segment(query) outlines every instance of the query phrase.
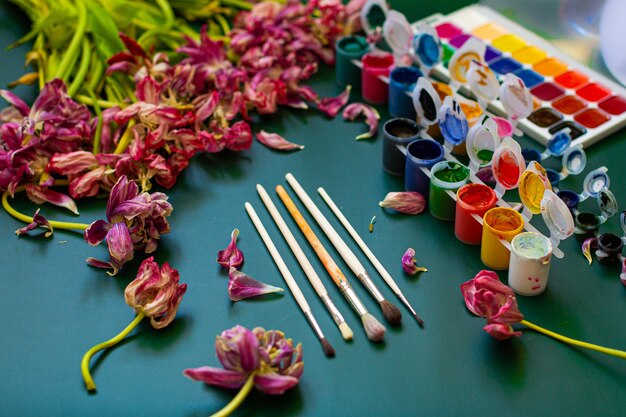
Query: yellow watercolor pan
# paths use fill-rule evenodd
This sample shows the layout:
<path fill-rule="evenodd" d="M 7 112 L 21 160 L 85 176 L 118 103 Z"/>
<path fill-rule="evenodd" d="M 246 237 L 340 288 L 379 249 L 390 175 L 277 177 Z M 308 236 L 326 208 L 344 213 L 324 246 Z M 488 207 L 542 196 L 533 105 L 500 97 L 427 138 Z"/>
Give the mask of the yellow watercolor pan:
<path fill-rule="evenodd" d="M 478 38 L 486 41 L 490 41 L 508 33 L 505 29 L 493 23 L 488 23 L 477 28 L 471 33 Z"/>
<path fill-rule="evenodd" d="M 513 53 L 512 57 L 522 63 L 532 65 L 544 60 L 547 56 L 546 52 L 534 46 L 529 46 L 521 49 Z"/>
<path fill-rule="evenodd" d="M 511 34 L 506 34 L 494 39 L 492 42 L 492 46 L 500 51 L 513 53 L 521 49 L 527 45 L 522 39 L 515 35 Z"/>

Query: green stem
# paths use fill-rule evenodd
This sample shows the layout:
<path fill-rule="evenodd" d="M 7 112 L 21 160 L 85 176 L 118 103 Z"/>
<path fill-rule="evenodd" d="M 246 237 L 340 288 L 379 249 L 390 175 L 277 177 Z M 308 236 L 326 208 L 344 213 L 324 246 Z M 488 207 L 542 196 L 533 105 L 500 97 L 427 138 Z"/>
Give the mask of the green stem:
<path fill-rule="evenodd" d="M 244 400 L 250 392 L 254 384 L 254 378 L 256 374 L 255 372 L 252 372 L 236 396 L 223 408 L 219 411 L 212 415 L 211 417 L 226 417 L 230 415 Z"/>
<path fill-rule="evenodd" d="M 130 120 L 127 125 L 126 129 L 119 142 L 115 150 L 114 149 L 114 154 L 122 154 L 127 148 L 130 143 L 132 138 L 133 138 L 132 129 L 135 123 L 135 120 Z"/>
<path fill-rule="evenodd" d="M 91 77 L 88 83 L 88 89 L 93 91 L 97 91 L 99 85 L 103 75 L 104 71 L 104 65 L 102 60 L 97 56 L 92 60 L 93 64 L 93 67 L 90 75 Z"/>
<path fill-rule="evenodd" d="M 56 77 L 66 81 L 71 71 L 71 63 L 74 61 L 80 47 L 86 29 L 87 21 L 87 10 L 83 0 L 76 0 L 78 16 L 78 23 L 74 34 L 66 52 L 56 72 Z"/>
<path fill-rule="evenodd" d="M 244 10 L 251 10 L 252 8 L 252 4 L 246 1 L 242 0 L 221 0 L 220 3 L 222 5 L 235 7 Z"/>
<path fill-rule="evenodd" d="M 85 38 L 82 43 L 81 61 L 77 72 L 75 76 L 68 89 L 68 94 L 71 98 L 83 86 L 85 78 L 87 74 L 91 60 L 90 42 Z"/>
<path fill-rule="evenodd" d="M 89 363 L 92 356 L 99 351 L 115 345 L 125 338 L 145 316 L 145 314 L 142 310 L 127 327 L 114 337 L 106 341 L 94 346 L 86 352 L 81 361 L 81 371 L 87 390 L 92 391 L 96 389 L 96 386 L 89 370 Z"/>
<path fill-rule="evenodd" d="M 93 147 L 93 151 L 92 149 L 93 154 L 98 154 L 100 150 L 101 137 L 103 128 L 103 114 L 100 106 L 93 90 L 90 90 L 89 93 L 93 101 L 94 110 L 98 119 L 94 136 Z"/>
<path fill-rule="evenodd" d="M 87 105 L 92 106 L 95 108 L 96 103 L 101 108 L 110 108 L 118 106 L 118 103 L 112 102 L 113 101 L 101 100 L 95 100 L 91 97 L 90 97 L 78 94 L 80 95 L 76 95 L 75 99 L 80 102 Z M 89 91 L 93 92 L 93 90 Z"/>
<path fill-rule="evenodd" d="M 166 20 L 165 22 L 165 26 L 160 28 L 164 32 L 168 32 L 173 26 L 175 19 L 174 13 L 168 1 L 166 0 L 156 0 L 156 2 L 160 9 L 161 9 Z"/>
<path fill-rule="evenodd" d="M 230 28 L 228 23 L 224 17 L 220 14 L 217 14 L 213 17 L 221 28 L 224 35 L 228 35 L 230 32 Z"/>
<path fill-rule="evenodd" d="M 554 338 L 565 343 L 584 348 L 591 350 L 597 351 L 605 354 L 614 356 L 619 358 L 626 359 L 626 352 L 620 350 L 608 348 L 570 338 L 551 331 L 536 325 L 532 323 L 522 319 L 521 323 L 529 328 Z"/>
<path fill-rule="evenodd" d="M 2 198 L 2 205 L 6 212 L 15 218 L 26 223 L 31 223 L 34 221 L 32 217 L 19 212 L 12 207 L 8 200 L 10 194 L 8 190 L 3 193 Z M 69 230 L 83 230 L 87 229 L 90 225 L 82 223 L 66 222 L 50 220 L 49 223 L 54 228 Z M 25 189 L 24 185 L 16 188 L 15 192 L 20 192 Z M 54 184 L 56 185 L 66 185 L 59 181 Z"/>

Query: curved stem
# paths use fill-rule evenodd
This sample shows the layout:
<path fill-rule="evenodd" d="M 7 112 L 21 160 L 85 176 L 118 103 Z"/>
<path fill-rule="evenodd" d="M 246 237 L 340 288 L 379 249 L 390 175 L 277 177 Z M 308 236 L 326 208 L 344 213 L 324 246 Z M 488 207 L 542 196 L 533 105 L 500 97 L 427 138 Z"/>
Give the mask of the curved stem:
<path fill-rule="evenodd" d="M 115 150 L 114 149 L 114 154 L 122 154 L 127 148 L 133 136 L 132 133 L 132 128 L 136 122 L 134 120 L 130 120 L 127 125 L 126 129 L 119 142 Z"/>
<path fill-rule="evenodd" d="M 87 390 L 92 391 L 96 389 L 95 384 L 89 370 L 89 362 L 92 356 L 99 351 L 113 346 L 123 340 L 145 316 L 145 314 L 142 310 L 127 327 L 114 337 L 106 341 L 94 346 L 86 352 L 81 361 L 81 371 Z"/>
<path fill-rule="evenodd" d="M 87 10 L 83 0 L 76 0 L 77 5 L 78 21 L 75 32 L 64 56 L 56 72 L 56 77 L 66 81 L 71 71 L 71 63 L 75 60 L 78 49 L 82 43 L 82 39 L 85 33 L 87 22 Z"/>
<path fill-rule="evenodd" d="M 521 323 L 529 328 L 539 332 L 545 334 L 558 340 L 572 345 L 596 351 L 621 358 L 626 360 L 626 351 L 608 348 L 570 338 L 551 331 L 536 325 L 532 323 L 522 319 Z"/>
<path fill-rule="evenodd" d="M 238 8 L 244 10 L 251 10 L 252 8 L 252 4 L 244 0 L 221 0 L 220 3 L 225 6 L 229 6 Z"/>
<path fill-rule="evenodd" d="M 95 107 L 96 102 L 102 108 L 110 108 L 114 107 L 119 106 L 117 103 L 110 101 L 98 99 L 94 101 L 92 97 L 87 96 L 78 94 L 74 99 L 84 104 Z M 92 92 L 95 90 L 89 88 Z"/>
<path fill-rule="evenodd" d="M 2 198 L 2 205 L 6 212 L 15 218 L 26 223 L 31 223 L 34 221 L 33 217 L 25 215 L 19 212 L 12 207 L 9 202 L 8 199 L 10 195 L 8 190 L 3 193 Z M 68 222 L 49 220 L 50 225 L 54 228 L 70 230 L 83 230 L 87 229 L 90 225 L 83 223 Z M 23 191 L 25 187 L 21 186 L 16 189 L 15 192 Z M 57 183 L 54 185 L 62 185 Z"/>
<path fill-rule="evenodd" d="M 93 90 L 89 90 L 89 94 L 92 99 L 93 103 L 94 110 L 98 119 L 97 125 L 96 126 L 96 130 L 94 134 L 93 144 L 93 148 L 92 150 L 93 154 L 98 154 L 100 150 L 100 146 L 103 127 L 103 115 L 101 107 Z"/>
<path fill-rule="evenodd" d="M 210 417 L 226 417 L 230 415 L 244 400 L 250 392 L 254 384 L 254 378 L 256 374 L 255 372 L 252 372 L 236 396 L 223 408 L 217 412 Z"/>
<path fill-rule="evenodd" d="M 215 14 L 214 18 L 220 27 L 224 35 L 227 36 L 230 32 L 230 28 L 228 23 L 224 17 L 220 14 Z"/>
<path fill-rule="evenodd" d="M 83 85 L 83 82 L 88 72 L 91 61 L 91 52 L 90 48 L 91 44 L 87 39 L 83 39 L 82 45 L 81 60 L 77 72 L 68 89 L 68 96 L 73 97 Z"/>

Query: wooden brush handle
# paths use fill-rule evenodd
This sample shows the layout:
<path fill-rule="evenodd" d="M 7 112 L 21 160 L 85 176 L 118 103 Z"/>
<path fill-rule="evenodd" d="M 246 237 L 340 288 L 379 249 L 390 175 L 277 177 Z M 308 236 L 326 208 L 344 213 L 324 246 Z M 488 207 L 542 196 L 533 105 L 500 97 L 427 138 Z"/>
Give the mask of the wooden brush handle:
<path fill-rule="evenodd" d="M 342 282 L 347 282 L 347 280 L 337 265 L 333 260 L 304 218 L 282 186 L 278 185 L 276 188 L 276 192 L 312 247 L 315 252 L 323 264 L 325 268 L 335 283 L 340 288 L 342 288 Z"/>

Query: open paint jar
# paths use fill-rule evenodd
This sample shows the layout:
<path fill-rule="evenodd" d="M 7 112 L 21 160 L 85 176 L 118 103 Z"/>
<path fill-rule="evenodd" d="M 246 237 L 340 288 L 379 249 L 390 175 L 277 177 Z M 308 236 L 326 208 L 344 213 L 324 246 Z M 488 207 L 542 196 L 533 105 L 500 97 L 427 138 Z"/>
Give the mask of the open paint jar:
<path fill-rule="evenodd" d="M 407 147 L 407 151 L 405 167 L 405 190 L 419 192 L 428 201 L 430 183 L 430 179 L 427 174 L 422 171 L 422 168 L 430 169 L 435 164 L 443 159 L 444 155 L 444 150 L 441 144 L 431 139 L 419 139 L 410 143 Z"/>
<path fill-rule="evenodd" d="M 537 295 L 543 292 L 547 286 L 551 260 L 552 250 L 552 245 L 549 239 L 541 234 L 532 232 L 525 232 L 519 234 L 512 239 L 511 244 L 511 251 L 508 278 L 508 284 L 516 293 L 527 296 Z"/>
<path fill-rule="evenodd" d="M 507 136 L 502 142 L 493 155 L 492 165 L 492 169 L 496 183 L 496 191 L 500 196 L 507 190 L 517 187 L 520 178 L 525 169 L 525 162 L 521 152 L 521 147 L 516 141 Z"/>
<path fill-rule="evenodd" d="M 583 182 L 583 191 L 580 195 L 580 200 L 582 201 L 590 197 L 596 198 L 601 190 L 605 188 L 609 189 L 610 183 L 610 178 L 607 173 L 609 168 L 602 166 L 588 173 Z"/>
<path fill-rule="evenodd" d="M 485 117 L 482 122 L 476 124 L 469 130 L 466 142 L 466 148 L 468 156 L 470 160 L 470 169 L 475 172 L 480 168 L 491 164 L 495 151 L 500 144 L 500 140 L 496 132 L 496 126 L 491 127 L 488 123 L 489 118 Z"/>
<path fill-rule="evenodd" d="M 481 244 L 481 260 L 488 268 L 499 270 L 505 270 L 509 268 L 510 253 L 508 248 L 501 243 L 501 239 L 510 243 L 515 236 L 522 232 L 524 225 L 524 220 L 520 213 L 510 208 L 502 207 L 494 207 L 486 212 L 483 217 L 483 228 Z"/>
<path fill-rule="evenodd" d="M 602 188 L 596 195 L 596 200 L 602 214 L 600 215 L 590 212 L 580 212 L 576 214 L 574 219 L 575 225 L 574 235 L 578 241 L 583 241 L 598 234 L 599 227 L 610 217 L 614 216 L 618 211 L 618 205 L 615 197 L 612 192 L 606 188 Z"/>
<path fill-rule="evenodd" d="M 383 169 L 390 174 L 399 176 L 404 175 L 406 166 L 406 159 L 405 154 L 400 151 L 397 146 L 401 146 L 405 147 L 414 140 L 419 139 L 420 128 L 415 121 L 404 118 L 395 118 L 386 122 L 383 126 L 383 142 L 382 157 Z"/>
<path fill-rule="evenodd" d="M 455 208 L 456 204 L 453 198 L 446 192 L 449 191 L 456 194 L 457 190 L 462 186 L 467 183 L 470 173 L 468 168 L 459 163 L 451 161 L 440 161 L 432 167 L 431 172 L 429 199 L 429 209 L 432 216 L 440 220 L 451 221 L 455 219 Z"/>
<path fill-rule="evenodd" d="M 429 80 L 424 77 L 420 77 L 417 82 L 412 94 L 412 100 L 418 119 L 419 124 L 425 129 L 438 122 L 438 115 L 439 109 L 442 105 L 442 101 L 438 93 Z"/>
<path fill-rule="evenodd" d="M 494 207 L 497 201 L 497 197 L 493 189 L 483 184 L 472 183 L 461 186 L 457 192 L 457 197 L 455 213 L 455 235 L 457 239 L 466 244 L 477 245 L 481 244 L 482 232 L 482 226 L 474 216 L 476 216 L 480 219 L 489 210 Z"/>
<path fill-rule="evenodd" d="M 621 237 L 611 233 L 604 233 L 597 239 L 597 248 L 595 253 L 599 262 L 606 264 L 613 264 L 619 261 L 624 244 Z"/>
<path fill-rule="evenodd" d="M 413 106 L 412 97 L 408 94 L 414 90 L 418 79 L 423 75 L 416 67 L 396 67 L 391 72 L 389 78 L 389 113 L 394 117 L 402 117 L 410 119 L 416 119 L 416 114 L 415 107 Z"/>
<path fill-rule="evenodd" d="M 401 65 L 403 58 L 408 57 L 412 49 L 412 42 L 414 37 L 414 33 L 412 28 L 406 17 L 401 13 L 394 10 L 390 10 L 387 15 L 383 25 L 383 38 L 392 51 L 398 64 Z"/>
<path fill-rule="evenodd" d="M 352 63 L 353 60 L 361 61 L 362 56 L 370 49 L 365 37 L 356 35 L 339 38 L 335 46 L 336 53 L 335 76 L 337 84 L 343 87 L 350 85 L 354 88 L 361 88 L 361 69 Z"/>
<path fill-rule="evenodd" d="M 394 59 L 392 54 L 383 52 L 370 52 L 362 56 L 361 60 L 362 64 L 361 89 L 363 98 L 366 102 L 376 104 L 382 104 L 388 102 L 389 88 L 387 83 L 380 79 L 380 77 L 388 77 L 394 65 Z"/>
<path fill-rule="evenodd" d="M 551 185 L 548 179 L 546 171 L 537 161 L 531 161 L 526 169 L 522 174 L 519 180 L 518 190 L 521 201 L 524 206 L 524 214 L 528 219 L 534 214 L 539 214 L 541 211 L 541 203 L 546 189 L 551 189 Z"/>

